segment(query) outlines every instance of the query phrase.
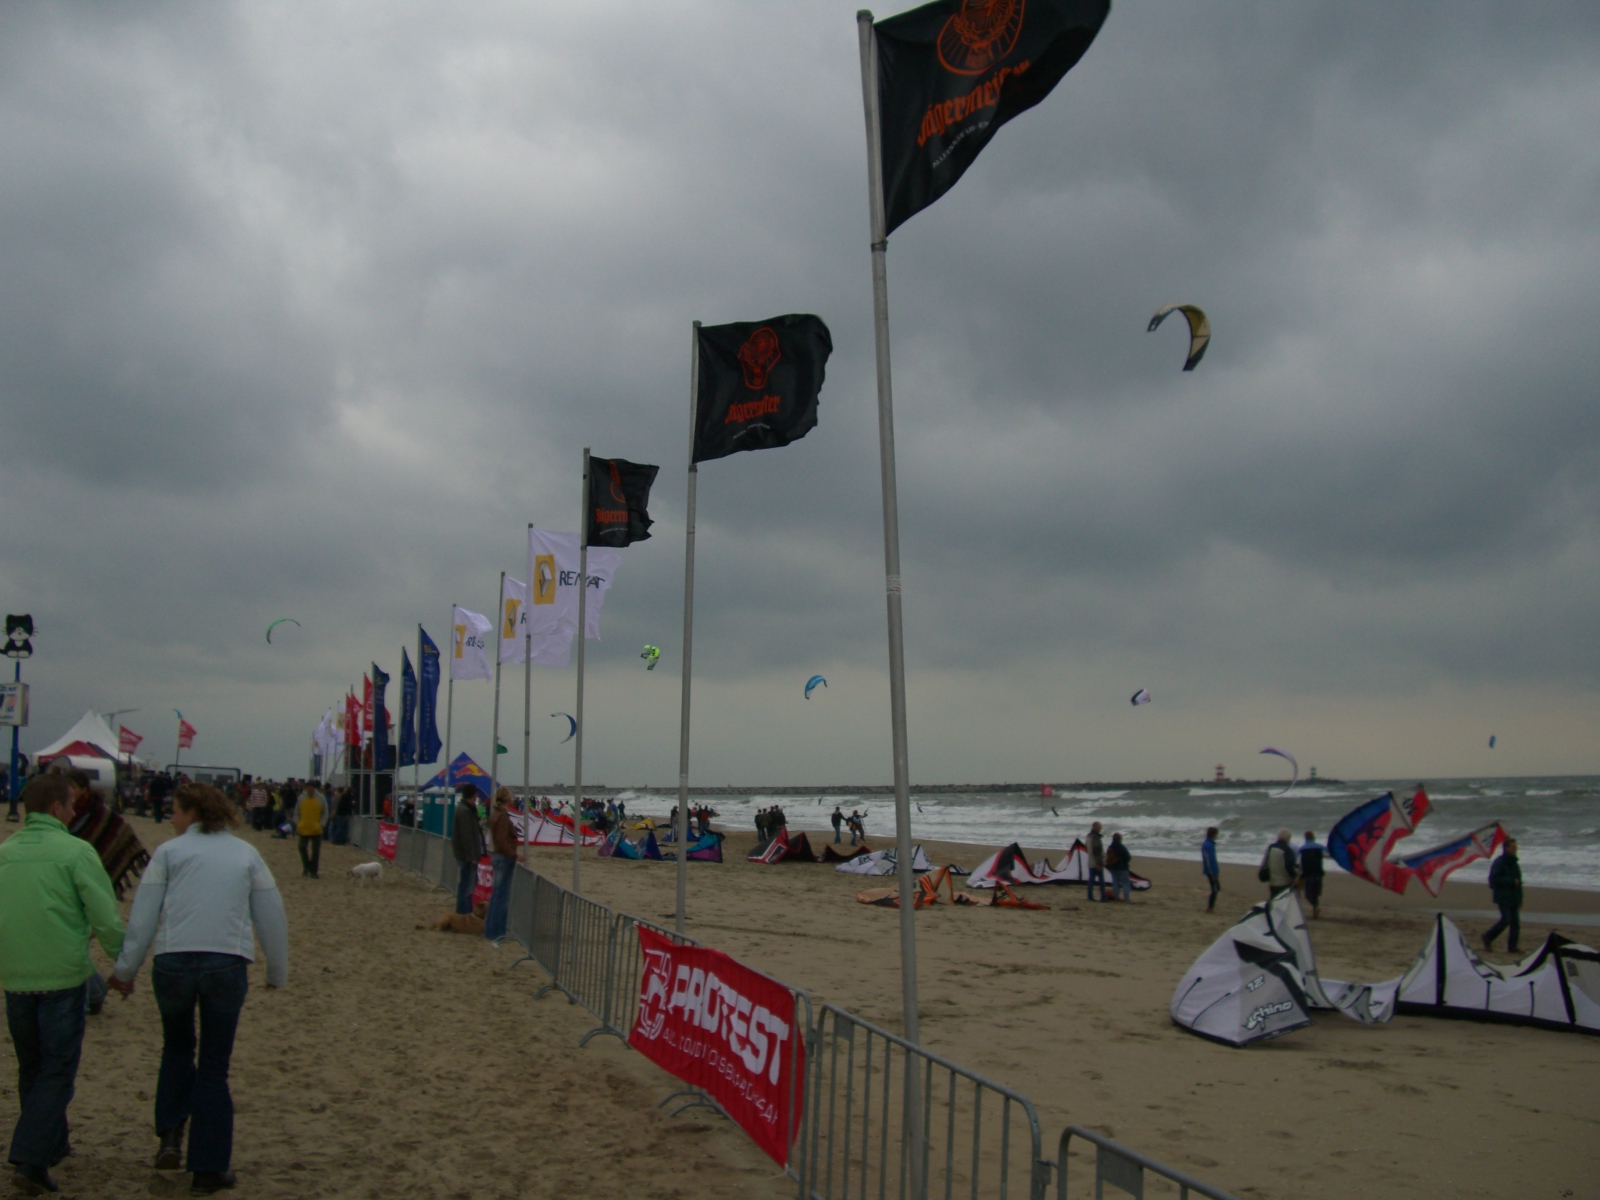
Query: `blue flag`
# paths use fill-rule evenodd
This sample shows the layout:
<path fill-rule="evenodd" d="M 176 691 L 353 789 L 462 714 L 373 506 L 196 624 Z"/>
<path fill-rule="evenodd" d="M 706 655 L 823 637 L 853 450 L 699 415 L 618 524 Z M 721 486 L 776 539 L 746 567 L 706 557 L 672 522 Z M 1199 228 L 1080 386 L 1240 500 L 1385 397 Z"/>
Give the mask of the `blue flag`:
<path fill-rule="evenodd" d="M 373 663 L 372 668 L 373 702 L 373 769 L 378 771 L 391 770 L 393 757 L 389 743 L 385 702 L 385 691 L 390 678 Z"/>
<path fill-rule="evenodd" d="M 437 726 L 437 693 L 441 678 L 441 661 L 439 648 L 419 625 L 419 677 L 417 724 L 418 734 L 418 764 L 431 764 L 438 761 L 442 745 Z"/>
<path fill-rule="evenodd" d="M 402 707 L 399 736 L 399 766 L 413 765 L 416 761 L 416 731 L 417 679 L 407 652 L 402 647 Z"/>

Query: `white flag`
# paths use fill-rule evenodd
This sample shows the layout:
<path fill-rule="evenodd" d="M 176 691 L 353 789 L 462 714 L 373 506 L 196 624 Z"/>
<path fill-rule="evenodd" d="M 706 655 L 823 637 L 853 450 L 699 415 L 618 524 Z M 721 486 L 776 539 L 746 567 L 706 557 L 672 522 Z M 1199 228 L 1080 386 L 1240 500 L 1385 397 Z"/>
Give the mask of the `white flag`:
<path fill-rule="evenodd" d="M 576 634 L 578 605 L 579 545 L 578 534 L 529 529 L 528 594 L 529 630 L 536 637 L 566 631 L 569 636 Z M 622 550 L 611 547 L 590 547 L 587 555 L 588 595 L 586 606 L 586 636 L 594 640 L 600 637 L 600 612 L 615 573 L 621 562 Z"/>
<path fill-rule="evenodd" d="M 487 617 L 458 606 L 453 609 L 452 626 L 452 650 L 449 677 L 454 680 L 489 679 L 493 677 L 488 648 L 488 640 L 494 625 Z"/>
<path fill-rule="evenodd" d="M 339 737 L 335 724 L 334 710 L 331 706 L 325 713 L 314 732 L 313 743 L 316 752 L 326 760 L 338 754 Z"/>
<path fill-rule="evenodd" d="M 556 634 L 535 636 L 531 640 L 531 660 L 534 664 L 558 668 L 567 668 L 571 662 L 571 651 L 574 634 L 570 629 Z"/>
<path fill-rule="evenodd" d="M 501 664 L 523 662 L 525 638 L 528 634 L 527 595 L 526 584 L 506 574 L 503 578 L 498 635 L 498 656 Z"/>

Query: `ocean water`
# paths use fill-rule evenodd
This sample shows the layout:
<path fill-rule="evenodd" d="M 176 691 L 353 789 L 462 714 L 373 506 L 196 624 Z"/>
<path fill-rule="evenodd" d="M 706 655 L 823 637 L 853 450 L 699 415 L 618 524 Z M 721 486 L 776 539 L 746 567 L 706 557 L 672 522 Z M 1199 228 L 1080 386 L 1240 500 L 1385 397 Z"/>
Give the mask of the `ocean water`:
<path fill-rule="evenodd" d="M 1107 833 L 1122 832 L 1134 855 L 1196 859 L 1207 826 L 1219 827 L 1218 851 L 1221 861 L 1254 865 L 1282 825 L 1291 828 L 1296 844 L 1308 828 L 1324 841 L 1334 822 L 1357 805 L 1388 790 L 1408 796 L 1418 780 L 1303 783 L 1284 795 L 1242 785 L 1206 785 L 1177 789 L 1058 791 L 1053 800 L 1013 793 L 913 793 L 912 824 L 914 838 L 964 842 L 997 847 L 1013 840 L 1034 847 L 1066 849 L 1098 819 Z M 1428 780 L 1434 810 L 1398 848 L 1408 854 L 1443 843 L 1497 819 L 1517 839 L 1526 883 L 1600 890 L 1600 776 Z M 865 811 L 868 837 L 878 844 L 894 836 L 893 801 L 888 795 L 694 795 L 692 800 L 718 810 L 720 828 L 753 829 L 754 812 L 775 803 L 783 806 L 791 829 L 832 832 L 828 819 L 834 805 Z M 630 813 L 665 816 L 675 802 L 675 794 L 624 790 Z M 1483 882 L 1489 866 L 1481 861 L 1458 870 L 1451 879 Z"/>

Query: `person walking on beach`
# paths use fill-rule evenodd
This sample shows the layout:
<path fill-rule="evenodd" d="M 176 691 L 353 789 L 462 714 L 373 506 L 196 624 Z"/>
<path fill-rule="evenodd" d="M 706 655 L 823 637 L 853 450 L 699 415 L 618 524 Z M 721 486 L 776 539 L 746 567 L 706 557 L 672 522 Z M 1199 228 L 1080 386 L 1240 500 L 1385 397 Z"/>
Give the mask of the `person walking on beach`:
<path fill-rule="evenodd" d="M 1266 849 L 1258 875 L 1261 881 L 1269 884 L 1269 897 L 1273 898 L 1293 887 L 1297 876 L 1295 852 L 1290 844 L 1290 831 L 1285 827 L 1278 831 L 1277 840 Z"/>
<path fill-rule="evenodd" d="M 1202 871 L 1208 882 L 1210 890 L 1206 912 L 1214 912 L 1216 899 L 1220 889 L 1220 872 L 1216 855 L 1216 845 L 1215 840 L 1219 832 L 1218 827 L 1207 827 L 1205 838 L 1201 846 Z"/>
<path fill-rule="evenodd" d="M 22 827 L 0 846 L 0 983 L 5 989 L 7 1023 L 17 1060 L 17 1094 L 20 1110 L 7 1157 L 15 1169 L 13 1186 L 27 1196 L 59 1191 L 48 1172 L 70 1152 L 67 1108 L 72 1098 L 86 1024 L 86 981 L 94 972 L 87 949 L 91 932 L 109 955 L 121 951 L 125 933 L 110 881 L 93 846 L 68 832 L 73 800 L 65 778 L 46 774 L 31 780 L 18 799 L 25 813 Z"/>
<path fill-rule="evenodd" d="M 246 802 L 246 808 L 249 816 L 251 830 L 260 831 L 265 823 L 265 814 L 269 805 L 268 789 L 264 780 L 258 780 L 253 784 Z"/>
<path fill-rule="evenodd" d="M 1508 953 L 1519 954 L 1520 928 L 1520 909 L 1522 902 L 1522 878 L 1517 855 L 1518 843 L 1513 839 L 1508 839 L 1504 844 L 1501 855 L 1492 864 L 1488 879 L 1494 901 L 1500 913 L 1500 920 L 1483 934 L 1483 943 L 1486 951 L 1492 951 L 1494 941 L 1502 931 L 1509 931 Z"/>
<path fill-rule="evenodd" d="M 1303 895 L 1313 908 L 1312 918 L 1320 918 L 1320 900 L 1325 876 L 1324 863 L 1325 848 L 1317 842 L 1313 831 L 1306 831 L 1305 840 L 1298 851 L 1298 864 Z"/>
<path fill-rule="evenodd" d="M 466 915 L 472 912 L 472 897 L 477 875 L 477 866 L 483 851 L 483 837 L 476 805 L 476 789 L 471 785 L 463 785 L 460 790 L 451 831 L 452 853 L 458 864 L 456 913 Z M 579 830 L 575 824 L 574 836 L 579 837 Z"/>
<path fill-rule="evenodd" d="M 1112 882 L 1112 898 L 1119 901 L 1130 902 L 1131 898 L 1130 874 L 1131 870 L 1131 855 L 1123 841 L 1121 833 L 1113 833 L 1111 845 L 1106 849 L 1105 857 L 1106 869 L 1110 871 Z"/>
<path fill-rule="evenodd" d="M 844 819 L 840 806 L 836 805 L 830 817 L 830 821 L 835 834 L 834 843 L 838 845 L 841 841 L 841 829 Z"/>
<path fill-rule="evenodd" d="M 858 839 L 865 841 L 864 823 L 861 813 L 857 810 L 853 810 L 848 820 L 848 827 L 852 836 L 851 847 L 857 846 Z"/>
<path fill-rule="evenodd" d="M 213 786 L 189 783 L 176 790 L 172 822 L 177 835 L 157 848 L 135 894 L 127 936 L 116 961 L 111 986 L 127 997 L 148 952 L 154 949 L 151 983 L 162 1022 L 163 1047 L 155 1098 L 155 1130 L 161 1142 L 153 1165 L 159 1170 L 177 1170 L 183 1165 L 184 1135 L 188 1126 L 187 1169 L 193 1173 L 190 1195 L 205 1195 L 236 1186 L 231 1164 L 234 1113 L 228 1081 L 231 1052 L 248 988 L 248 970 L 258 939 L 267 957 L 267 988 L 279 990 L 288 984 L 288 929 L 284 907 L 274 877 L 253 845 L 229 832 L 240 821 L 236 808 Z"/>
<path fill-rule="evenodd" d="M 1106 893 L 1105 876 L 1105 852 L 1101 822 L 1095 821 L 1092 825 L 1088 837 L 1088 851 L 1089 865 L 1087 899 L 1092 902 L 1096 899 L 1094 893 L 1097 883 L 1101 891 L 1100 900 L 1104 901 Z"/>
<path fill-rule="evenodd" d="M 509 788 L 501 785 L 495 793 L 489 824 L 493 875 L 493 887 L 485 918 L 484 937 L 498 946 L 507 936 L 509 892 L 516 863 L 522 860 L 517 832 L 509 811 L 512 796 Z"/>
<path fill-rule="evenodd" d="M 319 878 L 320 848 L 324 829 L 328 819 L 327 803 L 311 784 L 307 783 L 295 811 L 295 824 L 298 837 L 298 847 L 303 869 L 303 877 Z"/>

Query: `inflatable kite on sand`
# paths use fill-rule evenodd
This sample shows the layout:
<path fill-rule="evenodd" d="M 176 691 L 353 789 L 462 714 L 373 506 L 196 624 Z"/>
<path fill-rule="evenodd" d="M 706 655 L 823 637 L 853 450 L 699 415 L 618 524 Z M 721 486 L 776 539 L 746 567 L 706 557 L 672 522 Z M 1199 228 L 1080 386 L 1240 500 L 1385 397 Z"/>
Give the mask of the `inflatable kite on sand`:
<path fill-rule="evenodd" d="M 1294 893 L 1287 890 L 1267 903 L 1259 904 L 1205 951 L 1180 981 L 1169 1008 L 1175 1024 L 1207 1039 L 1239 1047 L 1312 1025 L 1313 1010 L 1336 1010 L 1364 1024 L 1385 1024 L 1395 1013 L 1455 1017 L 1600 1033 L 1600 952 L 1552 932 L 1538 951 L 1517 963 L 1500 967 L 1481 960 L 1449 918 L 1438 913 L 1430 937 L 1403 976 L 1374 984 L 1350 984 L 1319 978 L 1306 925 Z"/>
<path fill-rule="evenodd" d="M 1088 848 L 1078 839 L 1054 868 L 1046 858 L 1030 864 L 1017 842 L 1013 842 L 973 869 L 967 880 L 968 888 L 987 889 L 1006 884 L 1014 886 L 1029 884 L 1085 884 L 1089 878 Z M 1130 885 L 1133 890 L 1149 890 L 1152 885 L 1148 879 L 1130 871 Z M 1110 886 L 1109 872 L 1105 872 L 1106 886 Z"/>

